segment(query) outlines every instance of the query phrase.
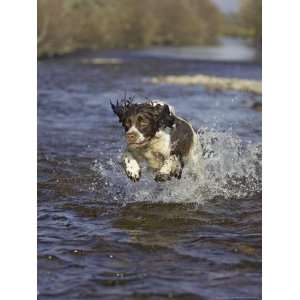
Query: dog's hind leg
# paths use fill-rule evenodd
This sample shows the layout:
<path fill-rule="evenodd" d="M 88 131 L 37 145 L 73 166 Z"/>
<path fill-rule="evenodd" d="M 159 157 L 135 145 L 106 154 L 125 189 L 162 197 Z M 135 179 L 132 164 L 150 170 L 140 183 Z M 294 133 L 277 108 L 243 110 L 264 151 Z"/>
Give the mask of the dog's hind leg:
<path fill-rule="evenodd" d="M 141 169 L 137 161 L 132 155 L 131 153 L 126 151 L 123 155 L 122 159 L 122 163 L 127 176 L 128 176 L 128 178 L 135 182 L 140 180 L 141 174 Z"/>

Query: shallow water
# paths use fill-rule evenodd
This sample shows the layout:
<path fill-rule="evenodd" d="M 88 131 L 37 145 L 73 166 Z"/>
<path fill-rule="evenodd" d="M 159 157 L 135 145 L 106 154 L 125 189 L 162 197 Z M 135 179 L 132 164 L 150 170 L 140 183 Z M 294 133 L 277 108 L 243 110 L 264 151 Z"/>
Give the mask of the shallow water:
<path fill-rule="evenodd" d="M 38 290 L 40 299 L 214 299 L 260 299 L 261 292 L 261 114 L 250 108 L 251 103 L 262 101 L 259 96 L 238 92 L 211 92 L 200 86 L 154 85 L 144 80 L 153 76 L 176 74 L 201 74 L 254 79 L 261 79 L 261 65 L 251 62 L 213 62 L 191 59 L 153 57 L 125 52 L 114 52 L 114 56 L 122 59 L 122 64 L 95 65 L 79 63 L 84 58 L 96 57 L 98 53 L 83 53 L 63 58 L 38 62 Z M 176 180 L 166 183 L 154 183 L 151 174 L 145 173 L 139 183 L 133 184 L 123 174 L 119 160 L 124 145 L 123 132 L 109 106 L 109 100 L 121 98 L 125 91 L 138 99 L 153 98 L 163 99 L 175 107 L 177 113 L 192 122 L 194 127 L 199 129 L 199 139 L 204 148 L 205 178 L 191 178 L 186 175 L 180 181 Z M 105 57 L 111 57 L 112 53 L 107 52 Z"/>

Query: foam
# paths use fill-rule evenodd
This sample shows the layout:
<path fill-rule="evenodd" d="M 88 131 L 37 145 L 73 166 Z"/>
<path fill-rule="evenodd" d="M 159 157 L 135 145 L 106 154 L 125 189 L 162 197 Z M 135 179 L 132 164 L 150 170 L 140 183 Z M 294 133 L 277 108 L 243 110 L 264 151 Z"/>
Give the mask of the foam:
<path fill-rule="evenodd" d="M 175 202 L 186 203 L 188 202 L 201 204 L 211 199 L 218 197 L 226 199 L 238 199 L 252 196 L 261 192 L 261 144 L 244 143 L 236 136 L 231 133 L 223 133 L 203 128 L 198 131 L 198 137 L 203 149 L 203 169 L 201 173 L 191 175 L 185 169 L 181 180 L 174 179 L 164 183 L 158 183 L 153 180 L 154 176 L 152 172 L 147 171 L 145 166 L 142 167 L 142 177 L 139 183 L 132 183 L 126 176 L 120 164 L 121 156 L 121 152 L 117 158 L 112 158 L 106 162 L 95 162 L 93 166 L 93 170 L 103 177 L 105 177 L 107 182 L 104 188 L 109 189 L 113 201 L 128 203 L 129 202 Z"/>

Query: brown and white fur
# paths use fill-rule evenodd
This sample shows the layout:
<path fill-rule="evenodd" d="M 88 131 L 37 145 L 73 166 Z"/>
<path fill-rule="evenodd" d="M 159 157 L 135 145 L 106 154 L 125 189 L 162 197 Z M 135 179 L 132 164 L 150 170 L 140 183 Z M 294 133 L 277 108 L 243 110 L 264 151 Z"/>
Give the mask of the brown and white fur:
<path fill-rule="evenodd" d="M 185 120 L 177 116 L 173 108 L 167 104 L 159 101 L 152 101 L 145 103 L 133 103 L 133 101 L 126 99 L 111 105 L 112 109 L 118 117 L 124 128 L 127 142 L 127 147 L 122 157 L 122 161 L 126 174 L 131 180 L 135 182 L 139 180 L 141 176 L 141 162 L 145 161 L 150 169 L 155 172 L 155 181 L 164 181 L 169 180 L 173 177 L 180 179 L 182 175 L 183 167 L 189 164 L 192 168 L 199 164 L 201 159 L 201 147 L 197 135 L 190 124 Z"/>

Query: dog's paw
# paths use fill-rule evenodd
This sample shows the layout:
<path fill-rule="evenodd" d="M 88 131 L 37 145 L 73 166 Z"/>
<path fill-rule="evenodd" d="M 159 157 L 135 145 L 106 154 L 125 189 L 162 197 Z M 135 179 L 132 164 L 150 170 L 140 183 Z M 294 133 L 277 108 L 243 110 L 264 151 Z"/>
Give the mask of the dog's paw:
<path fill-rule="evenodd" d="M 139 181 L 141 176 L 141 169 L 139 165 L 136 160 L 131 159 L 127 158 L 125 160 L 125 170 L 127 177 L 131 180 L 135 182 Z"/>
<path fill-rule="evenodd" d="M 178 161 L 173 167 L 171 174 L 171 176 L 177 178 L 177 179 L 181 179 L 183 168 L 182 166 Z"/>
<path fill-rule="evenodd" d="M 173 177 L 180 179 L 182 174 L 183 164 L 177 156 L 173 155 L 171 155 L 164 163 L 162 167 L 159 171 L 155 178 L 156 181 L 163 181 L 170 180 L 172 176 Z"/>
<path fill-rule="evenodd" d="M 171 174 L 164 173 L 158 172 L 155 177 L 154 180 L 158 182 L 164 182 L 168 180 L 171 180 Z"/>
<path fill-rule="evenodd" d="M 182 168 L 177 168 L 174 170 L 175 171 L 171 173 L 171 177 L 172 176 L 178 179 L 181 179 L 182 173 Z"/>
<path fill-rule="evenodd" d="M 141 175 L 141 171 L 140 170 L 138 174 L 137 174 L 129 172 L 126 172 L 128 178 L 134 182 L 136 182 L 140 180 Z"/>

